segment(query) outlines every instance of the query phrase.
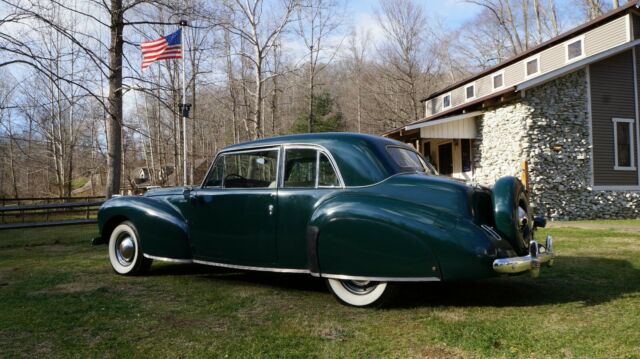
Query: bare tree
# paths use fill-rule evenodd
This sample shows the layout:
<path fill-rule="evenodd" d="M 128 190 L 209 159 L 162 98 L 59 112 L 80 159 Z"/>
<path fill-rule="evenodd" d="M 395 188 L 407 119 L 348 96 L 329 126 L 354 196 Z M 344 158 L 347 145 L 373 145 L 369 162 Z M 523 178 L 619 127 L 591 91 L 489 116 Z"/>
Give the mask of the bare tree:
<path fill-rule="evenodd" d="M 420 97 L 421 93 L 420 87 L 423 82 L 423 77 L 434 63 L 427 50 L 428 44 L 426 40 L 429 31 L 426 25 L 428 21 L 422 7 L 412 0 L 389 0 L 380 2 L 381 11 L 376 14 L 377 20 L 385 35 L 385 41 L 378 49 L 381 58 L 387 66 L 381 68 L 385 80 L 390 87 L 383 92 L 389 91 L 393 92 L 392 105 L 387 107 L 400 122 L 405 122 L 419 119 L 421 112 Z"/>
<path fill-rule="evenodd" d="M 587 19 L 594 19 L 602 14 L 607 10 L 604 0 L 578 0 L 579 5 L 581 6 L 586 15 Z"/>
<path fill-rule="evenodd" d="M 275 22 L 263 17 L 264 0 L 248 0 L 244 2 L 238 0 L 225 2 L 228 11 L 233 15 L 233 19 L 223 19 L 221 22 L 224 27 L 247 43 L 253 53 L 246 53 L 242 47 L 240 54 L 253 66 L 253 88 L 249 91 L 253 98 L 252 118 L 250 132 L 251 138 L 258 138 L 264 136 L 263 106 L 265 82 L 273 76 L 265 73 L 264 62 L 275 43 L 281 35 L 291 20 L 291 16 L 295 9 L 297 0 L 283 0 L 280 13 L 276 14 L 277 9 L 272 6 L 270 16 Z"/>
<path fill-rule="evenodd" d="M 344 11 L 344 7 L 337 0 L 303 0 L 300 6 L 298 7 L 297 18 L 298 25 L 297 32 L 299 36 L 304 42 L 305 48 L 309 49 L 308 78 L 308 95 L 309 99 L 308 110 L 308 132 L 314 132 L 314 94 L 317 74 L 323 70 L 332 61 L 340 46 L 340 43 L 334 44 L 327 43 L 328 37 L 336 33 L 342 23 Z M 323 61 L 322 65 L 318 61 Z"/>

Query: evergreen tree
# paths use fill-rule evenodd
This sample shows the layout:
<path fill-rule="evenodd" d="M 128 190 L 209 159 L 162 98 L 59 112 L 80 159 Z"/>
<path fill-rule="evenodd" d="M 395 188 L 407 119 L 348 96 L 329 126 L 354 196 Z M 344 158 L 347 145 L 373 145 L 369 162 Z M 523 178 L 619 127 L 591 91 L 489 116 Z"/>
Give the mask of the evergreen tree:
<path fill-rule="evenodd" d="M 342 113 L 340 110 L 335 108 L 335 102 L 328 91 L 323 91 L 320 95 L 314 96 L 314 100 L 313 107 L 315 132 L 336 132 L 345 131 L 345 125 Z M 308 132 L 308 116 L 300 116 L 294 123 L 290 131 L 292 133 L 304 133 Z"/>

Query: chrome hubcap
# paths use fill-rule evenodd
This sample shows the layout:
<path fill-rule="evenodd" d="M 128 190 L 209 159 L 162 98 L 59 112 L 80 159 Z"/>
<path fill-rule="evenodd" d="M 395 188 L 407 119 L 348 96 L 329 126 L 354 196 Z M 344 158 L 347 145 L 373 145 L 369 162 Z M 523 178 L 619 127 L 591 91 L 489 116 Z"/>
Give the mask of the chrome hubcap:
<path fill-rule="evenodd" d="M 517 209 L 518 222 L 519 230 L 523 238 L 523 241 L 526 249 L 528 247 L 529 242 L 532 238 L 532 223 L 526 208 L 527 208 L 526 204 L 521 203 Z"/>
<path fill-rule="evenodd" d="M 127 266 L 131 264 L 134 258 L 135 254 L 135 243 L 132 237 L 129 234 L 125 233 L 119 237 L 116 243 L 116 256 L 119 263 L 124 266 Z"/>
<path fill-rule="evenodd" d="M 341 282 L 342 286 L 348 291 L 353 294 L 360 295 L 365 295 L 371 293 L 376 287 L 377 284 L 378 283 L 364 280 L 346 280 Z"/>

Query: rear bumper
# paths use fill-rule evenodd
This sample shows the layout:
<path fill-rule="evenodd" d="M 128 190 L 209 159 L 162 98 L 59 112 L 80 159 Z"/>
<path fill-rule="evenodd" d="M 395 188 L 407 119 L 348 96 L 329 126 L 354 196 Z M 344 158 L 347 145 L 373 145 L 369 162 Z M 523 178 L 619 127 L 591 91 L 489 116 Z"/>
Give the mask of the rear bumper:
<path fill-rule="evenodd" d="M 526 271 L 530 271 L 532 277 L 538 277 L 539 275 L 541 265 L 545 264 L 550 268 L 553 264 L 555 254 L 553 250 L 553 240 L 551 236 L 547 235 L 544 246 L 535 241 L 530 241 L 530 254 L 526 256 L 518 257 L 502 258 L 494 260 L 493 265 L 494 271 L 505 274 L 510 274 L 521 273 Z"/>

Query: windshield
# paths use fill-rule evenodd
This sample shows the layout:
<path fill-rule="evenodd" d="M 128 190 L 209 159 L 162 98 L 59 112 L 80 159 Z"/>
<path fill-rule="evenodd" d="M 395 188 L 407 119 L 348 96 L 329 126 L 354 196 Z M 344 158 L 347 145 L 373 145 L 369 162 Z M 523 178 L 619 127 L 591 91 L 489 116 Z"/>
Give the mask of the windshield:
<path fill-rule="evenodd" d="M 402 171 L 409 172 L 418 172 L 433 175 L 437 175 L 436 169 L 418 153 L 412 150 L 400 147 L 391 146 L 387 148 L 387 150 L 393 160 L 401 167 Z"/>

